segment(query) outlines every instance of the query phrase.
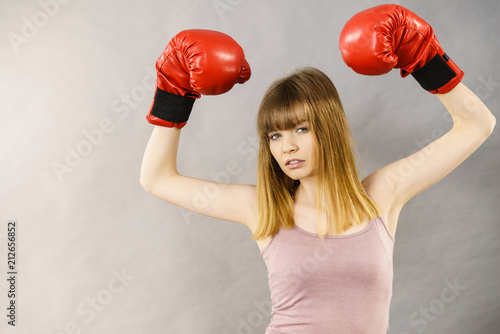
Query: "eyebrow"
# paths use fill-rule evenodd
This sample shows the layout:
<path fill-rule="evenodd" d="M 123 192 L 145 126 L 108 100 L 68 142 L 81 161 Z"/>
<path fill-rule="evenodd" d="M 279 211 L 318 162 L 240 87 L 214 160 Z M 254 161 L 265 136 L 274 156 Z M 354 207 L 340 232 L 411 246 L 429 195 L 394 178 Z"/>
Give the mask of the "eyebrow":
<path fill-rule="evenodd" d="M 298 120 L 300 121 L 294 123 L 292 127 L 293 128 L 298 126 L 304 123 L 309 123 L 307 120 L 303 119 L 302 120 Z"/>
<path fill-rule="evenodd" d="M 294 123 L 291 127 L 292 128 L 293 128 L 301 124 L 306 123 L 310 123 L 305 119 L 301 119 L 303 120 L 300 120 Z M 282 130 L 283 129 L 274 129 L 272 130 L 267 132 L 268 135 L 274 132 L 278 132 Z"/>

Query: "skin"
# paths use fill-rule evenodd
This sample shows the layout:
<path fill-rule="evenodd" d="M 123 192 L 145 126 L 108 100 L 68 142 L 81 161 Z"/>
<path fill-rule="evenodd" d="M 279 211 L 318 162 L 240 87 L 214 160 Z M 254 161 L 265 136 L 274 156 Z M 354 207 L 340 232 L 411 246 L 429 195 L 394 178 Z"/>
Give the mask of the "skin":
<path fill-rule="evenodd" d="M 305 230 L 311 230 L 317 233 L 316 228 L 316 199 L 318 188 L 318 179 L 314 168 L 315 162 L 315 154 L 317 147 L 313 133 L 307 121 L 302 121 L 290 130 L 275 131 L 269 134 L 269 145 L 271 153 L 286 175 L 295 180 L 300 180 L 300 184 L 295 194 L 294 215 L 295 220 L 301 222 L 301 227 Z M 291 169 L 285 163 L 290 159 L 295 159 L 304 160 L 303 164 L 299 167 Z M 267 238 L 260 246 L 268 244 Z M 319 214 L 324 216 L 323 212 Z"/>
<path fill-rule="evenodd" d="M 382 167 L 366 177 L 362 182 L 369 196 L 382 210 L 381 216 L 387 224 L 390 234 L 395 237 L 399 214 L 403 206 L 412 198 L 437 182 L 457 167 L 480 146 L 492 132 L 496 122 L 496 118 L 474 93 L 461 83 L 448 93 L 435 95 L 442 103 L 453 119 L 453 128 L 439 138 L 413 154 Z M 182 175 L 177 170 L 176 158 L 181 130 L 176 128 L 165 128 L 156 126 L 147 145 L 142 162 L 140 184 L 150 193 L 165 201 L 185 209 L 214 218 L 241 223 L 247 226 L 253 233 L 256 229 L 258 221 L 257 198 L 256 186 L 248 184 L 225 184 Z M 291 156 L 308 161 L 313 157 L 314 148 L 311 132 L 294 128 L 293 131 L 279 131 L 279 135 L 275 136 L 276 141 L 270 141 L 273 155 L 282 166 Z M 314 207 L 317 182 L 312 168 L 305 165 L 291 172 L 284 169 L 288 175 L 301 181 L 295 196 L 296 203 L 302 203 L 307 207 Z M 202 203 L 195 201 L 196 195 L 203 194 L 207 189 L 217 189 L 217 196 L 210 196 Z M 258 240 L 259 247 L 264 247 L 268 240 Z M 407 171 L 411 167 L 411 173 L 400 171 Z M 309 216 L 304 212 L 303 217 Z"/>
<path fill-rule="evenodd" d="M 312 178 L 315 176 L 313 165 L 313 160 L 314 152 L 316 148 L 313 136 L 306 121 L 303 121 L 290 130 L 275 131 L 269 134 L 269 145 L 271 153 L 280 166 L 284 173 L 291 178 L 296 180 L 307 177 Z M 304 164 L 295 169 L 291 169 L 286 166 L 286 161 L 289 159 L 295 159 L 304 160 Z"/>

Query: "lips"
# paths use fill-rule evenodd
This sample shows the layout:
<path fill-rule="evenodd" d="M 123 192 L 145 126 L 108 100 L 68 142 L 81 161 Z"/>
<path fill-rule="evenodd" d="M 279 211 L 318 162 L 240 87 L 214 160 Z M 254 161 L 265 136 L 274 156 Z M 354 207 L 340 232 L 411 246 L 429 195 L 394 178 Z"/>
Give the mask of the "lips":
<path fill-rule="evenodd" d="M 304 160 L 296 159 L 288 159 L 286 163 L 286 167 L 290 169 L 295 169 L 301 167 L 304 163 L 305 162 Z"/>

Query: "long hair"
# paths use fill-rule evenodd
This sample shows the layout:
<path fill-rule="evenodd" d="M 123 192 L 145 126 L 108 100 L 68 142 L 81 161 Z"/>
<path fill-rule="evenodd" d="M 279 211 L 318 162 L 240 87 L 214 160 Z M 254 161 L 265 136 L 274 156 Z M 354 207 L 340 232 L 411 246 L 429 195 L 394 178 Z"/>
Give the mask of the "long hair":
<path fill-rule="evenodd" d="M 301 181 L 292 179 L 285 174 L 271 153 L 269 145 L 269 133 L 278 130 L 290 130 L 300 121 L 305 119 L 309 124 L 315 140 L 316 152 L 314 169 L 318 180 L 318 189 L 316 210 L 318 231 L 320 231 L 320 212 L 324 211 L 327 218 L 327 229 L 320 234 L 320 238 L 330 234 L 332 230 L 339 234 L 351 227 L 353 219 L 359 226 L 366 218 L 371 219 L 379 215 L 380 209 L 367 195 L 358 176 L 354 156 L 354 149 L 359 158 L 337 90 L 326 74 L 315 68 L 307 67 L 295 71 L 288 76 L 274 82 L 264 95 L 257 115 L 257 131 L 260 139 L 257 170 L 258 226 L 251 239 L 256 240 L 272 236 L 278 232 L 281 227 L 293 228 L 295 224 L 293 216 L 295 193 Z"/>

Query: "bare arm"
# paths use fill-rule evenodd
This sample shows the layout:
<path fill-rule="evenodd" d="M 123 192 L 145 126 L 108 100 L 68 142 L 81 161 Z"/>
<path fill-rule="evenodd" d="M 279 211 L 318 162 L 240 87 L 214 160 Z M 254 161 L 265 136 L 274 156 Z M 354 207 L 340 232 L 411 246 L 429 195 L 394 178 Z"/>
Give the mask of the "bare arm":
<path fill-rule="evenodd" d="M 488 137 L 492 132 L 496 123 L 496 119 L 480 99 L 461 82 L 456 87 L 446 94 L 436 94 L 453 118 L 454 124 L 452 129 L 442 136 L 415 153 L 381 168 L 368 176 L 362 182 L 368 188 L 373 188 L 383 197 L 380 201 L 394 212 L 398 213 L 401 209 L 410 199 L 442 179 L 457 167 L 477 149 Z M 397 222 L 394 218 L 394 226 L 389 227 L 395 233 Z"/>
<path fill-rule="evenodd" d="M 185 176 L 178 173 L 176 161 L 181 129 L 155 126 L 145 151 L 141 168 L 140 182 L 146 191 L 163 200 L 188 210 L 219 219 L 237 222 L 250 227 L 255 221 L 256 213 L 256 191 L 254 185 L 224 184 Z"/>
<path fill-rule="evenodd" d="M 167 128 L 169 127 L 154 126 L 154 128 L 148 143 L 144 154 L 141 168 L 140 183 L 148 192 L 153 191 L 159 177 L 166 178 L 178 174 L 177 169 L 177 154 L 180 136 L 182 130 L 175 127 Z"/>
<path fill-rule="evenodd" d="M 411 174 L 399 177 L 395 188 L 401 207 L 414 196 L 436 183 L 456 168 L 476 150 L 480 147 L 492 132 L 496 123 L 496 119 L 480 99 L 470 90 L 464 84 L 460 83 L 456 87 L 446 94 L 436 94 L 453 118 L 454 124 L 452 129 L 447 133 L 411 156 L 396 162 L 394 167 L 401 170 L 399 164 L 406 164 L 411 166 Z"/>

